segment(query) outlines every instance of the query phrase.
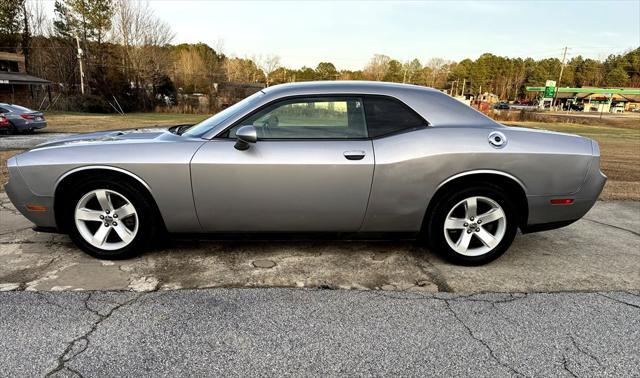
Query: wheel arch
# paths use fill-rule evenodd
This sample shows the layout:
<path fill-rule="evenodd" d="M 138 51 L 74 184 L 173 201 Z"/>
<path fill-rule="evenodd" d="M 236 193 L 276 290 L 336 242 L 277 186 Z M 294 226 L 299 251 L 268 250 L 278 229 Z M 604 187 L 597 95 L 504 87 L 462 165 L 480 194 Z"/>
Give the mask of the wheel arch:
<path fill-rule="evenodd" d="M 451 176 L 439 184 L 429 202 L 423 221 L 423 229 L 430 218 L 438 202 L 454 188 L 465 185 L 478 184 L 492 184 L 497 185 L 504 189 L 514 202 L 518 213 L 518 227 L 523 228 L 526 226 L 528 217 L 528 203 L 526 194 L 527 190 L 523 182 L 516 177 L 505 172 L 492 170 L 476 170 L 461 173 Z"/>
<path fill-rule="evenodd" d="M 156 201 L 152 194 L 151 188 L 143 179 L 131 172 L 121 168 L 109 166 L 99 166 L 94 165 L 79 167 L 69 171 L 62 175 L 56 182 L 54 188 L 54 212 L 58 228 L 64 231 L 66 226 L 64 220 L 60 218 L 62 213 L 61 208 L 65 204 L 67 190 L 80 180 L 84 180 L 88 178 L 95 177 L 125 180 L 138 188 L 148 201 L 156 214 L 162 221 L 159 226 L 164 230 L 166 229 L 164 222 Z"/>

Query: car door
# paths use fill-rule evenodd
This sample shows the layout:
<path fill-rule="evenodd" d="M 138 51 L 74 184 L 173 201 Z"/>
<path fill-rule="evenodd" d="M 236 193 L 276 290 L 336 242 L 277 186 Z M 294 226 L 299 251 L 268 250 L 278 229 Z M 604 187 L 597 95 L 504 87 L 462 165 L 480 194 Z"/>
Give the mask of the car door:
<path fill-rule="evenodd" d="M 360 228 L 366 211 L 373 174 L 374 162 L 372 142 L 368 139 L 362 102 L 358 97 L 335 97 L 297 98 L 278 101 L 251 114 L 222 135 L 206 143 L 193 157 L 191 165 L 193 191 L 198 217 L 204 230 L 208 232 L 279 231 L 283 232 L 312 231 L 356 231 Z M 259 140 L 244 151 L 236 149 L 235 130 L 244 125 L 254 125 Z"/>

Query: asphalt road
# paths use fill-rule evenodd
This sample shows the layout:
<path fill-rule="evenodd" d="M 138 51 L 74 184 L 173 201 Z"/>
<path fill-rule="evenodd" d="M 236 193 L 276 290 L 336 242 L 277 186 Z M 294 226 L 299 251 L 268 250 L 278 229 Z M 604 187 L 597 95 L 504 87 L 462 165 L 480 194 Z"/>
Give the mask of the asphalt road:
<path fill-rule="evenodd" d="M 640 375 L 640 292 L 504 294 L 457 295 L 368 291 L 289 289 L 208 289 L 142 293 L 120 292 L 0 292 L 0 376 L 109 376 L 126 377 L 149 376 L 370 376 L 607 376 L 628 377 Z"/>

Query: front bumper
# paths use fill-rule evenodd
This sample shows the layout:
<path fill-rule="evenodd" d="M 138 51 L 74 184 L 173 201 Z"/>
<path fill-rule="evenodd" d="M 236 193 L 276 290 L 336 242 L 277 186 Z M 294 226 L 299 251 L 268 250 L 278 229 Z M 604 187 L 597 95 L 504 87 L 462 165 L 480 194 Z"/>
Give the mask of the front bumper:
<path fill-rule="evenodd" d="M 54 210 L 54 197 L 42 196 L 33 193 L 24 180 L 19 171 L 16 156 L 8 159 L 7 164 L 9 175 L 9 182 L 5 184 L 4 188 L 9 198 L 16 208 L 22 214 L 29 220 L 39 227 L 55 228 L 56 224 Z M 28 205 L 47 209 L 35 211 L 27 208 Z"/>

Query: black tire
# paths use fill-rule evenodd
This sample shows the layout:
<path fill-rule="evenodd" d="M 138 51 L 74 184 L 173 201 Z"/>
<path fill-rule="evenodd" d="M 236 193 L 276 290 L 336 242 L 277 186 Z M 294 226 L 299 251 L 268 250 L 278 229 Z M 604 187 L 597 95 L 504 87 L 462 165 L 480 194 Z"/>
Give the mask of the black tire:
<path fill-rule="evenodd" d="M 62 210 L 65 229 L 74 243 L 87 254 L 100 259 L 111 260 L 117 260 L 135 257 L 145 251 L 152 244 L 158 233 L 157 212 L 143 192 L 136 186 L 127 181 L 107 180 L 100 178 L 90 178 L 73 188 L 71 193 L 67 194 Z M 76 226 L 74 214 L 76 205 L 85 194 L 98 189 L 105 189 L 114 191 L 125 196 L 135 208 L 138 218 L 138 230 L 132 241 L 124 247 L 116 250 L 106 250 L 95 247 L 85 240 Z"/>
<path fill-rule="evenodd" d="M 426 224 L 426 230 L 428 234 L 429 248 L 433 251 L 440 254 L 451 262 L 459 265 L 474 266 L 486 264 L 496 259 L 506 252 L 511 245 L 517 232 L 518 225 L 516 207 L 511 199 L 500 187 L 487 183 L 478 183 L 451 192 L 440 198 Z M 484 254 L 477 256 L 468 256 L 457 252 L 449 246 L 445 237 L 444 222 L 449 212 L 461 201 L 474 196 L 486 197 L 498 203 L 504 212 L 506 219 L 506 229 L 502 240 L 492 249 Z"/>
<path fill-rule="evenodd" d="M 6 130 L 6 134 L 9 135 L 13 135 L 18 134 L 18 131 L 16 127 L 10 122 L 9 121 L 9 126 Z"/>

